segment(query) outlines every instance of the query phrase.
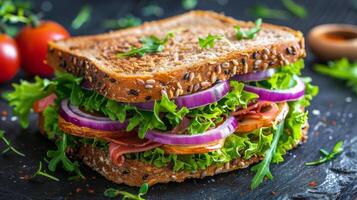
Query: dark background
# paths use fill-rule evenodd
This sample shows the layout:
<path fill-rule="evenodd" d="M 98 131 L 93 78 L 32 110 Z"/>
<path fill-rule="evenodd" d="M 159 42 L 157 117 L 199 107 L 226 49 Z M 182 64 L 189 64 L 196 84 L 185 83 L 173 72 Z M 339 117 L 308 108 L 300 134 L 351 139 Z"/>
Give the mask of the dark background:
<path fill-rule="evenodd" d="M 271 181 L 265 181 L 260 187 L 253 191 L 248 190 L 253 174 L 247 169 L 206 178 L 201 180 L 189 180 L 183 183 L 158 184 L 150 189 L 146 199 L 293 199 L 357 199 L 357 97 L 346 87 L 344 82 L 338 81 L 317 74 L 311 69 L 315 60 L 312 54 L 308 53 L 304 74 L 312 77 L 314 83 L 320 87 L 320 94 L 313 102 L 310 108 L 310 124 L 309 139 L 307 143 L 292 151 L 285 156 L 285 162 L 278 165 L 273 164 L 270 168 L 275 178 Z M 86 167 L 82 167 L 84 173 L 88 180 L 75 182 L 67 181 L 68 175 L 61 171 L 55 174 L 62 180 L 58 182 L 52 182 L 45 179 L 38 179 L 30 181 L 23 179 L 36 171 L 39 161 L 43 159 L 48 148 L 54 148 L 53 144 L 40 135 L 36 125 L 37 119 L 35 115 L 32 116 L 32 124 L 28 130 L 20 130 L 17 120 L 10 116 L 0 118 L 0 128 L 6 130 L 6 134 L 18 149 L 26 154 L 25 158 L 10 153 L 0 156 L 0 199 L 104 199 L 103 192 L 107 187 L 114 187 L 129 191 L 136 192 L 136 188 L 113 184 Z M 50 10 L 43 13 L 46 19 L 52 19 L 66 26 L 73 35 L 100 33 L 106 31 L 102 26 L 103 19 L 118 18 L 130 13 L 145 20 L 153 20 L 159 18 L 154 16 L 144 17 L 140 14 L 142 7 L 154 3 L 162 7 L 165 13 L 160 18 L 179 14 L 185 12 L 181 7 L 181 1 L 166 0 L 158 1 L 124 1 L 110 0 L 102 1 L 66 0 L 56 1 L 34 1 L 34 6 L 37 11 L 44 10 Z M 324 23 L 342 23 L 357 24 L 357 10 L 352 8 L 352 1 L 346 0 L 309 0 L 303 1 L 295 0 L 307 8 L 309 16 L 305 19 L 293 18 L 286 20 L 264 20 L 264 21 L 288 26 L 303 31 L 305 35 L 312 26 Z M 247 15 L 246 9 L 258 2 L 257 1 L 200 0 L 197 9 L 214 10 L 239 19 L 248 20 L 256 19 Z M 319 158 L 319 149 L 323 147 L 330 150 L 338 140 L 345 140 L 345 152 L 333 161 L 316 167 L 306 167 L 303 163 Z M 94 8 L 91 16 L 91 20 L 79 30 L 70 29 L 70 23 L 84 4 L 89 4 Z M 261 1 L 259 2 L 274 8 L 282 8 L 281 1 Z M 11 111 L 4 101 L 0 99 L 0 111 Z M 0 85 L 0 92 L 5 91 L 10 88 L 10 84 Z M 21 72 L 16 79 L 25 78 Z M 312 182 L 317 182 L 317 187 L 310 186 Z"/>

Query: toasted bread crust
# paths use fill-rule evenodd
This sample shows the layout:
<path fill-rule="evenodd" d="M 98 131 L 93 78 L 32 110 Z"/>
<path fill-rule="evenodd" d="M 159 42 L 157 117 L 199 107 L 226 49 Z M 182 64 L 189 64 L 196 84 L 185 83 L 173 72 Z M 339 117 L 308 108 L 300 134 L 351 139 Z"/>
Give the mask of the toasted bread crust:
<path fill-rule="evenodd" d="M 251 23 L 244 22 L 209 11 L 194 11 L 181 15 L 162 20 L 146 23 L 141 26 L 95 36 L 76 37 L 49 43 L 47 63 L 55 68 L 69 72 L 90 82 L 93 88 L 99 93 L 111 99 L 121 102 L 142 102 L 160 99 L 163 90 L 172 98 L 187 94 L 210 87 L 219 80 L 226 80 L 236 74 L 242 74 L 280 66 L 295 62 L 299 59 L 305 57 L 304 39 L 302 33 L 285 27 L 263 24 L 262 30 L 255 39 L 239 41 L 235 40 L 233 27 L 238 25 L 244 28 L 255 26 Z M 139 39 L 147 35 L 158 35 L 163 36 L 162 30 L 172 30 L 178 27 L 186 27 L 185 31 L 177 32 L 175 41 L 170 41 L 163 52 L 152 54 L 148 54 L 142 57 L 117 58 L 116 53 L 125 51 L 131 46 L 140 46 Z M 222 30 L 227 37 L 228 43 L 217 41 L 215 47 L 210 49 L 201 49 L 197 43 L 198 37 L 203 37 L 212 33 L 222 34 Z M 182 37 L 182 41 L 176 41 Z M 207 24 L 208 20 L 212 25 Z"/>

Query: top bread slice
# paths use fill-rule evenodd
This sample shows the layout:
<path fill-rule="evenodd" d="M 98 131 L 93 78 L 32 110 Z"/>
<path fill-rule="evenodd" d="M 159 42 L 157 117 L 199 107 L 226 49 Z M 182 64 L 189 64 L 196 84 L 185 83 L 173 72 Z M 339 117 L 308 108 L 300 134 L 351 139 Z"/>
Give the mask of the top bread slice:
<path fill-rule="evenodd" d="M 49 43 L 47 62 L 52 67 L 69 72 L 77 76 L 84 77 L 97 92 L 111 99 L 121 102 L 142 102 L 161 99 L 163 90 L 171 98 L 192 93 L 209 87 L 221 80 L 226 80 L 236 74 L 241 74 L 263 70 L 267 68 L 282 66 L 296 61 L 305 56 L 304 39 L 302 33 L 285 27 L 268 24 L 263 24 L 261 30 L 255 39 L 236 40 L 234 26 L 239 26 L 244 30 L 254 27 L 254 23 L 239 21 L 211 11 L 193 11 L 181 15 L 157 21 L 149 22 L 137 27 L 91 36 L 74 37 Z M 140 39 L 146 36 L 154 35 L 163 39 L 168 32 L 173 32 L 175 36 L 166 44 L 162 52 L 147 54 L 142 57 L 138 56 L 123 58 L 118 58 L 117 53 L 128 51 L 132 46 L 141 47 Z M 216 35 L 223 35 L 225 39 L 215 41 L 215 47 L 205 49 L 201 48 L 198 43 L 199 37 L 205 37 L 209 34 Z"/>

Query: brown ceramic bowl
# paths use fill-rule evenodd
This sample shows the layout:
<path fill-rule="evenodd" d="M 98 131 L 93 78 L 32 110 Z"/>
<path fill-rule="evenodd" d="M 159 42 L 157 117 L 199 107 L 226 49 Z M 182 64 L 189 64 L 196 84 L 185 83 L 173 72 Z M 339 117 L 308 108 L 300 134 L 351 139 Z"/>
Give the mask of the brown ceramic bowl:
<path fill-rule="evenodd" d="M 324 60 L 332 60 L 341 58 L 345 57 L 351 60 L 357 60 L 357 26 L 353 25 L 341 24 L 323 24 L 325 25 L 320 25 L 313 28 L 309 33 L 307 38 L 308 40 L 308 44 L 313 52 L 319 59 Z"/>

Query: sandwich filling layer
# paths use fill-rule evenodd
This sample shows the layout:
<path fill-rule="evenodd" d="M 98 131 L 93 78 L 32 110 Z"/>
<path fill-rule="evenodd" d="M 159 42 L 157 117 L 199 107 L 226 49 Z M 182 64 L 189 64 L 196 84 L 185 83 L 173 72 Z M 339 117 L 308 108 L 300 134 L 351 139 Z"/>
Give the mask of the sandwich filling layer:
<path fill-rule="evenodd" d="M 303 136 L 302 130 L 307 124 L 307 111 L 303 110 L 310 105 L 311 98 L 317 94 L 318 89 L 310 84 L 310 79 L 299 77 L 303 64 L 302 60 L 279 68 L 269 75 L 261 76 L 253 75 L 257 80 L 243 80 L 238 77 L 225 82 L 227 90 L 212 88 L 202 91 L 202 101 L 196 97 L 195 107 L 189 108 L 184 106 L 193 104 L 174 99 L 170 99 L 164 92 L 160 101 L 144 103 L 146 110 L 136 104 L 121 103 L 111 100 L 95 92 L 79 78 L 67 73 L 60 73 L 52 80 L 36 78 L 34 83 L 24 82 L 20 85 L 15 85 L 15 91 L 7 94 L 7 98 L 20 118 L 22 126 L 27 126 L 29 122 L 27 118 L 31 109 L 43 115 L 43 131 L 48 138 L 56 142 L 58 149 L 54 151 L 49 151 L 50 165 L 54 170 L 59 163 L 67 171 L 79 174 L 78 163 L 68 159 L 65 152 L 77 149 L 82 145 L 90 144 L 106 151 L 113 164 L 120 167 L 127 160 L 136 160 L 150 164 L 156 167 L 168 167 L 174 171 L 195 171 L 207 168 L 212 165 L 223 165 L 237 158 L 246 160 L 256 157 L 264 157 L 270 160 L 262 160 L 266 164 L 283 162 L 285 153 L 300 142 Z M 205 98 L 209 98 L 213 93 L 217 101 L 208 104 Z M 262 170 L 262 166 L 257 165 L 252 170 L 257 171 Z M 25 98 L 23 93 L 29 93 L 30 98 Z M 59 153 L 63 154 L 59 160 Z M 270 172 L 265 174 L 269 177 Z M 202 106 L 197 106 L 201 102 Z"/>

